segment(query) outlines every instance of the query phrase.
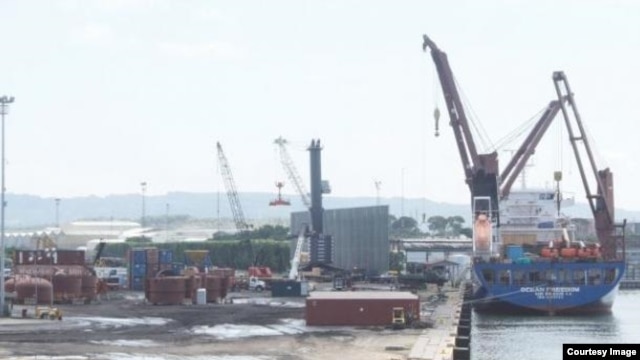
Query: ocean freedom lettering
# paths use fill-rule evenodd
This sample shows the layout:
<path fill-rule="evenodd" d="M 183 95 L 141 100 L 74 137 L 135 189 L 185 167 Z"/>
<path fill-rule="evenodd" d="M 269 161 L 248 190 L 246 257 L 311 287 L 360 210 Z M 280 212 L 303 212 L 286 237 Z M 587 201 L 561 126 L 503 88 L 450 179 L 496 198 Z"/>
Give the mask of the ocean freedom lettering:
<path fill-rule="evenodd" d="M 622 359 L 630 359 L 628 358 L 639 359 L 638 355 L 640 354 L 640 344 L 563 344 L 563 359 L 590 358 Z"/>
<path fill-rule="evenodd" d="M 575 293 L 580 292 L 580 287 L 521 287 L 519 292 L 526 293 L 533 293 L 539 299 L 562 299 Z"/>

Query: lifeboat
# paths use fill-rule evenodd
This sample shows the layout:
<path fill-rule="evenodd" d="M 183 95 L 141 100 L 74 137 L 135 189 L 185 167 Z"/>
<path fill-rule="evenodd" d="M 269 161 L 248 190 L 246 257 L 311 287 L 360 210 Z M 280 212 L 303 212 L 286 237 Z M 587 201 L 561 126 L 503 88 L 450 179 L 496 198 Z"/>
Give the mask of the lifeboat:
<path fill-rule="evenodd" d="M 577 254 L 579 258 L 587 258 L 591 256 L 591 252 L 589 249 L 585 248 L 582 248 L 578 250 Z"/>
<path fill-rule="evenodd" d="M 545 247 L 541 249 L 541 256 L 545 258 L 554 258 L 558 257 L 558 253 L 557 249 L 553 248 Z"/>
<path fill-rule="evenodd" d="M 474 225 L 474 242 L 476 251 L 490 251 L 491 228 L 491 224 L 486 215 L 481 213 L 477 218 Z"/>
<path fill-rule="evenodd" d="M 562 248 L 560 252 L 560 256 L 564 258 L 573 258 L 577 256 L 577 249 L 573 248 Z"/>

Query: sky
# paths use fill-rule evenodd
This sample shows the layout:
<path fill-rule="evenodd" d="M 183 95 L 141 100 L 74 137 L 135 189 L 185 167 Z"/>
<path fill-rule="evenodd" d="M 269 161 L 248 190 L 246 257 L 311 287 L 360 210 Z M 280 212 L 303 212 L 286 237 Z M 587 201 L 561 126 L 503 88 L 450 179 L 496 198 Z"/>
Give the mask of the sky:
<path fill-rule="evenodd" d="M 447 55 L 477 130 L 476 141 L 481 151 L 489 151 L 512 131 L 531 121 L 556 95 L 550 74 L 559 69 L 567 74 L 599 168 L 610 167 L 614 174 L 617 207 L 640 211 L 638 152 L 640 60 L 640 4 L 636 1 L 402 1 L 222 1 L 102 0 L 16 1 L 0 0 L 0 94 L 16 97 L 6 118 L 6 189 L 10 193 L 57 197 L 141 193 L 141 182 L 147 182 L 147 195 L 159 195 L 174 191 L 197 192 L 225 191 L 217 169 L 216 141 L 221 141 L 239 192 L 276 192 L 275 181 L 285 181 L 284 193 L 295 193 L 281 166 L 274 140 L 280 135 L 289 141 L 288 151 L 308 187 L 308 146 L 312 139 L 321 139 L 324 178 L 330 181 L 334 196 L 376 196 L 376 181 L 380 182 L 380 197 L 400 196 L 456 203 L 467 203 L 469 194 L 432 59 L 422 51 L 422 34 L 428 34 Z M 584 191 L 566 133 L 558 116 L 526 170 L 526 187 L 553 187 L 553 170 L 564 171 L 563 190 L 582 201 Z M 503 167 L 520 140 L 497 147 Z M 434 108 L 441 109 L 440 137 L 434 137 Z"/>

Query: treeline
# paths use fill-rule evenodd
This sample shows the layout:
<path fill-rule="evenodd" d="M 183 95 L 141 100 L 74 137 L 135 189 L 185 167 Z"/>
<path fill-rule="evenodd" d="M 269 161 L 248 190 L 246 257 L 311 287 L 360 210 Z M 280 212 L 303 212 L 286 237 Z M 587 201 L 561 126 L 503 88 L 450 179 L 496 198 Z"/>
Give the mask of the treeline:
<path fill-rule="evenodd" d="M 275 272 L 284 272 L 290 267 L 290 253 L 288 241 L 266 240 L 228 240 L 197 242 L 154 243 L 137 241 L 129 241 L 125 243 L 107 244 L 103 252 L 102 257 L 125 257 L 128 250 L 143 247 L 155 247 L 159 249 L 172 250 L 174 262 L 185 263 L 185 250 L 208 250 L 212 265 L 219 267 L 229 267 L 242 270 L 252 266 L 268 266 Z"/>
<path fill-rule="evenodd" d="M 422 222 L 422 226 L 418 221 L 411 217 L 403 216 L 398 218 L 390 214 L 389 221 L 389 233 L 391 238 L 414 238 L 426 236 L 455 237 L 462 235 L 472 237 L 472 231 L 470 227 L 465 227 L 465 221 L 463 217 L 459 216 L 454 216 L 446 217 L 437 215 L 427 218 L 423 214 Z M 428 230 L 426 231 L 422 230 L 425 226 Z"/>

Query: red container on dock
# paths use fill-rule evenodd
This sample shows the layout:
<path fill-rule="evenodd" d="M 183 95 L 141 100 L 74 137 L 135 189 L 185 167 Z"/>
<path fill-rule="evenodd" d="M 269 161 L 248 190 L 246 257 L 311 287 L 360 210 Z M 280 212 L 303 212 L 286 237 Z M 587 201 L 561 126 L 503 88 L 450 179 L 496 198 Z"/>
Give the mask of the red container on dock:
<path fill-rule="evenodd" d="M 306 300 L 306 323 L 310 326 L 323 325 L 332 326 L 336 325 L 355 326 L 383 326 L 392 324 L 393 308 L 402 307 L 407 316 L 417 318 L 419 314 L 420 305 L 418 296 L 408 292 L 357 291 L 351 292 L 315 291 Z"/>

